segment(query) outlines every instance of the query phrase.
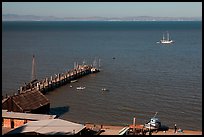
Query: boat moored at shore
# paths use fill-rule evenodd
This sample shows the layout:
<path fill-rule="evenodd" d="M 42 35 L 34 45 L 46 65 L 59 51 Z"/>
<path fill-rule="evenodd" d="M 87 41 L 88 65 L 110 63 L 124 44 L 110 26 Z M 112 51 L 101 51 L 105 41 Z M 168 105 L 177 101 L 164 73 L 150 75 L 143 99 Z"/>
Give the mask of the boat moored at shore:
<path fill-rule="evenodd" d="M 149 122 L 148 122 L 143 126 L 146 128 L 152 130 L 156 129 L 157 130 L 161 127 L 161 123 L 157 117 L 156 119 L 157 111 L 155 115 L 155 116 L 151 118 Z"/>

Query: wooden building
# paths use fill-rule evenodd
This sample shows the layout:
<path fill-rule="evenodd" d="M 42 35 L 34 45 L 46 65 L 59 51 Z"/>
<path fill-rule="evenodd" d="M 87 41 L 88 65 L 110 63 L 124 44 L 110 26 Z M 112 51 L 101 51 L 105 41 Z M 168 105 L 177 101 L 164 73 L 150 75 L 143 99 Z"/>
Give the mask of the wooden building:
<path fill-rule="evenodd" d="M 34 121 L 45 120 L 52 119 L 56 118 L 56 115 L 52 115 L 38 114 L 25 113 L 13 112 L 9 112 L 6 110 L 2 110 L 2 127 L 9 128 L 15 128 L 21 126 L 30 121 Z"/>
<path fill-rule="evenodd" d="M 29 91 L 15 95 L 11 96 L 7 98 L 2 101 L 2 109 L 9 110 L 7 111 L 26 113 L 44 114 L 48 114 L 50 109 L 50 103 L 47 97 L 44 95 L 39 91 L 33 90 L 35 91 Z"/>
<path fill-rule="evenodd" d="M 72 122 L 60 119 L 48 119 L 46 120 L 32 121 L 25 124 L 24 125 L 17 128 L 7 133 L 6 135 L 17 135 L 15 136 L 22 135 L 82 135 L 82 132 L 85 132 L 86 126 L 85 126 L 82 124 Z"/>

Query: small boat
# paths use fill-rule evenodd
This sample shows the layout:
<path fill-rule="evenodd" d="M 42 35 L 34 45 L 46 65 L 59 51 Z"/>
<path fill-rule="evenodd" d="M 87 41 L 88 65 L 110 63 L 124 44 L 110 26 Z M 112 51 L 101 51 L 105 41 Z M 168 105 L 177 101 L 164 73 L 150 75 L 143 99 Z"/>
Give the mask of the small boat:
<path fill-rule="evenodd" d="M 86 88 L 84 87 L 80 87 L 82 86 L 75 88 L 78 90 L 82 90 Z"/>
<path fill-rule="evenodd" d="M 144 127 L 149 129 L 152 130 L 157 130 L 161 127 L 161 123 L 157 117 L 156 119 L 157 111 L 154 117 L 150 119 L 150 121 L 145 124 Z"/>
<path fill-rule="evenodd" d="M 157 42 L 157 43 L 166 44 L 170 44 L 174 42 L 173 40 L 170 40 L 168 31 L 167 34 L 167 38 L 166 40 L 163 33 L 163 39 Z"/>
<path fill-rule="evenodd" d="M 99 68 L 98 68 L 100 64 L 98 65 L 96 64 L 98 64 L 96 58 L 95 59 L 91 68 L 91 73 L 95 73 L 100 72 Z M 99 62 L 100 63 L 100 59 Z"/>
<path fill-rule="evenodd" d="M 96 68 L 92 67 L 94 68 L 91 68 L 91 73 L 95 73 L 100 72 L 100 70 Z"/>
<path fill-rule="evenodd" d="M 108 91 L 108 89 L 104 88 L 100 89 L 103 91 Z"/>
<path fill-rule="evenodd" d="M 70 85 L 70 89 L 71 88 L 74 86 Z"/>
<path fill-rule="evenodd" d="M 69 82 L 73 83 L 79 81 L 77 80 L 72 80 Z"/>

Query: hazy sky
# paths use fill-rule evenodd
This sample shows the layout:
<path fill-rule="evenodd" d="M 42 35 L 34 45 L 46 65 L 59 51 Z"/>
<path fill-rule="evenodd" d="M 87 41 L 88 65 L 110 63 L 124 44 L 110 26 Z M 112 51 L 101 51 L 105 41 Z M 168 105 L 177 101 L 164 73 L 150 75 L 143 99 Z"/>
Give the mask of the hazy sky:
<path fill-rule="evenodd" d="M 2 14 L 9 14 L 32 15 L 44 16 L 67 17 L 90 17 L 94 16 L 109 17 L 117 17 L 140 16 L 147 16 L 170 17 L 202 17 L 202 2 L 2 2 Z"/>

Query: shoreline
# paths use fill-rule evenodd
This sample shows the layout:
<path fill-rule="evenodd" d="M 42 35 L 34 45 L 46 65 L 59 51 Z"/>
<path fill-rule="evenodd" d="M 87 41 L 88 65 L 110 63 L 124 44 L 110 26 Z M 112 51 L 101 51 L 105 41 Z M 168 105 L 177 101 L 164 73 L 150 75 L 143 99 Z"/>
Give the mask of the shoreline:
<path fill-rule="evenodd" d="M 91 123 L 87 123 L 85 124 L 86 128 L 88 128 L 94 130 L 98 130 L 100 129 L 104 131 L 99 135 L 118 135 L 119 131 L 125 127 L 129 127 L 129 125 L 126 126 L 110 125 L 107 124 L 103 125 Z M 187 130 L 183 129 L 183 132 L 178 132 L 174 133 L 174 129 L 170 128 L 166 131 L 160 131 L 156 132 L 155 130 L 152 134 L 153 135 L 202 135 L 202 131 L 198 130 Z M 139 127 L 140 126 L 142 125 L 135 125 Z M 146 135 L 148 135 L 147 133 Z"/>
<path fill-rule="evenodd" d="M 103 125 L 91 123 L 86 123 L 84 124 L 86 128 L 87 129 L 91 129 L 89 130 L 95 131 L 99 133 L 98 135 L 119 135 L 119 132 L 126 127 L 130 127 L 132 125 L 121 126 L 123 125 L 111 125 L 105 124 Z M 157 131 L 152 132 L 151 136 L 152 135 L 202 135 L 202 131 L 198 130 L 187 130 L 183 129 L 183 132 L 178 132 L 178 129 L 176 133 L 174 133 L 174 129 L 170 128 L 169 129 L 165 131 L 161 131 L 155 132 Z M 2 135 L 3 135 L 13 129 L 9 128 L 2 127 Z M 143 126 L 144 125 L 137 125 L 135 126 L 139 128 Z M 148 131 L 145 135 L 149 135 Z"/>

